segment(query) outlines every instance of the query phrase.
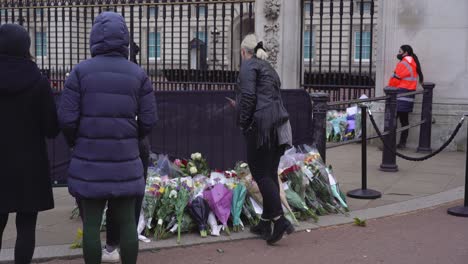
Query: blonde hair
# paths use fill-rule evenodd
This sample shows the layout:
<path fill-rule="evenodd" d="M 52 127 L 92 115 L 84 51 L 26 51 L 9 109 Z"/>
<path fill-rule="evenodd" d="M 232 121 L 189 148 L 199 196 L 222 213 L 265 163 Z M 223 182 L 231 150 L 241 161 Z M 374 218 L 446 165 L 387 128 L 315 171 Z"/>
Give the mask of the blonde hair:
<path fill-rule="evenodd" d="M 258 43 L 257 36 L 256 38 L 255 34 L 248 34 L 244 39 L 241 44 L 241 48 L 243 49 L 250 54 L 254 55 L 259 59 L 264 60 L 268 59 L 268 54 L 262 49 L 257 49 L 256 53 L 254 54 L 256 46 L 257 48 Z"/>

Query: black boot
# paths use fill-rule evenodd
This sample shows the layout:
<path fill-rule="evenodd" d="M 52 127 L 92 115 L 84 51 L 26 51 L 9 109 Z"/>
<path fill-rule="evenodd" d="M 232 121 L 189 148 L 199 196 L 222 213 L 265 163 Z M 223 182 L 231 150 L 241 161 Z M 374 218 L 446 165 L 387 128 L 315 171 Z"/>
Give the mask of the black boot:
<path fill-rule="evenodd" d="M 259 223 L 255 226 L 253 226 L 250 228 L 250 232 L 252 233 L 261 236 L 265 241 L 271 234 L 272 230 L 271 226 L 271 222 L 272 221 L 268 220 L 261 219 Z"/>
<path fill-rule="evenodd" d="M 284 233 L 290 234 L 294 232 L 294 228 L 292 224 L 283 216 L 282 216 L 278 219 L 273 221 L 274 224 L 273 231 L 272 235 L 267 239 L 267 244 L 272 245 L 282 239 Z"/>

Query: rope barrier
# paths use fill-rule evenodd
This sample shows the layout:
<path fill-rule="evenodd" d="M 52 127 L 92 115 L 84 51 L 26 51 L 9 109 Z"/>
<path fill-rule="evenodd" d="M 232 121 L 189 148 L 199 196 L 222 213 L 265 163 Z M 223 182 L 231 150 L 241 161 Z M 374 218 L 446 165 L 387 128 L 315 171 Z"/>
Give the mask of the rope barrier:
<path fill-rule="evenodd" d="M 379 129 L 370 110 L 368 110 L 370 120 L 380 139 L 383 143 L 385 148 L 390 151 L 397 156 L 403 159 L 411 161 L 423 161 L 433 157 L 438 154 L 446 148 L 453 140 L 459 131 L 465 119 L 464 115 L 458 123 L 458 124 L 455 129 L 452 133 L 450 137 L 440 148 L 433 152 L 425 156 L 421 157 L 410 157 L 395 151 L 390 147 L 387 145 L 380 130 Z"/>

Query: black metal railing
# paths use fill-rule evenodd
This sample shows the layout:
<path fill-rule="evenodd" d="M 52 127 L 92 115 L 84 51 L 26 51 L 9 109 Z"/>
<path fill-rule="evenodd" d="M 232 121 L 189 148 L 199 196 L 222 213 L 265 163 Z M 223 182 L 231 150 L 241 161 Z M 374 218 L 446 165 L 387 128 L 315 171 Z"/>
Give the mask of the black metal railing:
<path fill-rule="evenodd" d="M 330 101 L 339 101 L 355 99 L 365 94 L 369 97 L 373 97 L 375 88 L 375 47 L 376 47 L 374 30 L 377 12 L 376 5 L 379 1 L 369 0 L 302 0 L 302 15 L 303 21 L 302 28 L 301 55 L 303 59 L 301 85 L 310 92 L 324 92 L 330 95 Z"/>
<path fill-rule="evenodd" d="M 146 70 L 157 90 L 161 91 L 174 90 L 231 90 L 234 86 L 240 63 L 240 45 L 244 36 L 254 32 L 254 0 L 197 1 L 183 0 L 72 0 L 68 1 L 50 0 L 8 0 L 0 2 L 0 24 L 15 23 L 23 25 L 30 33 L 32 44 L 31 52 L 40 68 L 49 76 L 53 88 L 61 90 L 67 75 L 78 62 L 91 57 L 89 49 L 89 36 L 94 18 L 103 11 L 114 11 L 123 15 L 128 26 L 132 43 L 130 59 L 135 61 Z"/>
<path fill-rule="evenodd" d="M 331 143 L 327 144 L 326 129 L 326 115 L 328 110 L 341 109 L 348 106 L 370 102 L 385 101 L 384 126 L 384 133 L 381 134 L 384 138 L 384 144 L 390 147 L 390 149 L 384 148 L 382 156 L 382 163 L 380 167 L 382 171 L 397 171 L 398 167 L 396 163 L 396 143 L 397 133 L 419 126 L 420 126 L 420 132 L 418 148 L 418 152 L 431 152 L 432 106 L 433 90 L 436 84 L 430 83 L 424 83 L 422 86 L 424 90 L 405 93 L 398 93 L 397 89 L 388 87 L 384 89 L 386 95 L 378 97 L 337 102 L 330 102 L 330 95 L 326 93 L 314 93 L 310 96 L 313 103 L 313 141 L 324 160 L 326 157 L 326 149 L 354 143 L 361 142 L 361 139 L 355 139 L 337 143 Z M 418 95 L 423 94 L 422 101 L 421 121 L 401 128 L 397 129 L 397 98 L 403 96 Z M 380 137 L 378 136 L 365 136 L 366 141 Z M 363 132 L 368 127 L 362 127 Z"/>
<path fill-rule="evenodd" d="M 349 191 L 346 196 L 358 199 L 376 199 L 382 197 L 382 192 L 367 188 L 367 141 L 376 138 L 380 138 L 383 142 L 384 147 L 382 157 L 382 163 L 380 166 L 381 171 L 394 172 L 399 171 L 396 162 L 396 156 L 412 161 L 421 161 L 433 157 L 442 151 L 453 139 L 458 132 L 462 124 L 463 118 L 459 123 L 447 142 L 434 152 L 431 149 L 432 101 L 433 91 L 435 84 L 430 83 L 423 83 L 424 90 L 405 93 L 398 93 L 398 89 L 388 87 L 384 89 L 386 95 L 372 98 L 328 103 L 330 96 L 326 93 L 314 93 L 311 95 L 313 103 L 313 125 L 314 129 L 313 140 L 324 161 L 326 157 L 326 149 L 333 148 L 354 143 L 361 143 L 361 188 Z M 361 134 L 358 138 L 338 143 L 327 144 L 326 139 L 326 115 L 328 110 L 339 108 L 357 103 L 361 111 Z M 423 94 L 422 104 L 421 121 L 398 129 L 396 124 L 397 102 L 398 97 L 414 95 L 418 95 Z M 410 129 L 421 125 L 418 152 L 432 152 L 423 157 L 410 157 L 396 152 L 396 139 L 397 133 Z M 372 102 L 381 101 L 385 99 L 384 130 L 384 134 L 380 131 L 372 114 L 368 107 L 367 103 Z M 369 137 L 367 135 L 367 120 L 368 116 L 372 124 L 378 135 Z"/>

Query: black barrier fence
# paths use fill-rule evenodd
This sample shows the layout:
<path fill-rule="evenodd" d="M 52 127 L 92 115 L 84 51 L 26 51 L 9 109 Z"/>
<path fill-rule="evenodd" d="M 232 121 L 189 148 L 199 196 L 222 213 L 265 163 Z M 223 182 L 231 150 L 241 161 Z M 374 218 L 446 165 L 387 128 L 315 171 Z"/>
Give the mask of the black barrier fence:
<path fill-rule="evenodd" d="M 155 92 L 159 120 L 149 137 L 152 151 L 159 154 L 166 154 L 172 157 L 188 158 L 192 152 L 201 152 L 206 157 L 213 169 L 225 169 L 232 168 L 237 161 L 246 160 L 245 146 L 243 136 L 236 125 L 236 113 L 225 97 L 234 98 L 234 91 L 167 91 L 165 92 Z M 290 115 L 290 119 L 293 132 L 293 141 L 294 145 L 305 144 L 312 144 L 312 107 L 309 94 L 300 88 L 296 90 L 282 90 L 282 96 L 284 104 Z M 58 138 L 49 141 L 49 159 L 51 163 L 52 178 L 55 185 L 61 185 L 66 184 L 67 170 L 70 159 L 70 152 L 64 139 L 61 134 Z M 58 102 L 60 94 L 57 94 Z"/>
<path fill-rule="evenodd" d="M 396 158 L 396 134 L 403 131 L 417 126 L 421 126 L 419 139 L 418 152 L 431 152 L 432 105 L 433 90 L 436 85 L 432 83 L 423 83 L 423 90 L 406 93 L 398 93 L 397 89 L 388 87 L 384 89 L 386 95 L 367 99 L 360 99 L 329 103 L 329 95 L 325 93 L 316 93 L 312 94 L 314 131 L 313 137 L 314 143 L 323 157 L 326 158 L 326 149 L 353 143 L 361 142 L 360 138 L 339 143 L 326 144 L 326 114 L 328 110 L 339 109 L 355 104 L 359 104 L 378 101 L 385 101 L 384 126 L 384 132 L 383 134 L 385 142 L 391 149 L 384 149 L 382 160 L 381 169 L 385 171 L 397 171 Z M 397 129 L 397 120 L 396 116 L 397 110 L 397 98 L 399 97 L 423 94 L 422 102 L 421 121 L 415 124 L 413 124 Z M 367 140 L 378 138 L 378 136 L 367 137 Z"/>
<path fill-rule="evenodd" d="M 445 149 L 455 137 L 459 131 L 463 123 L 465 118 L 461 118 L 448 140 L 440 147 L 436 150 L 432 152 L 431 145 L 432 107 L 432 97 L 435 84 L 431 83 L 423 83 L 424 90 L 405 93 L 398 93 L 398 89 L 388 87 L 384 89 L 386 95 L 381 97 L 332 103 L 327 103 L 330 95 L 321 93 L 312 95 L 313 105 L 314 133 L 313 140 L 321 155 L 325 158 L 327 148 L 337 147 L 348 144 L 361 142 L 362 180 L 362 185 L 360 189 L 353 190 L 346 193 L 350 197 L 360 199 L 376 199 L 381 197 L 381 193 L 377 191 L 367 188 L 367 141 L 378 137 L 383 143 L 382 163 L 380 169 L 387 172 L 395 172 L 399 170 L 395 160 L 397 156 L 406 160 L 413 161 L 424 161 L 436 155 Z M 361 110 L 361 123 L 362 131 L 361 138 L 327 145 L 325 133 L 326 117 L 326 113 L 329 109 L 340 108 L 344 105 L 352 105 L 357 103 Z M 423 94 L 422 104 L 421 121 L 401 128 L 397 130 L 397 98 L 407 96 L 416 95 Z M 412 157 L 400 153 L 396 151 L 396 134 L 417 126 L 421 126 L 420 133 L 418 152 L 430 152 L 424 156 Z M 366 103 L 371 102 L 380 101 L 385 99 L 384 128 L 385 132 L 381 132 L 377 124 L 371 111 L 368 107 Z M 449 213 L 461 216 L 468 216 L 468 203 L 465 199 L 465 206 L 453 208 Z M 367 137 L 367 112 L 377 136 L 371 137 Z M 468 181 L 468 170 L 467 172 L 467 183 Z"/>

